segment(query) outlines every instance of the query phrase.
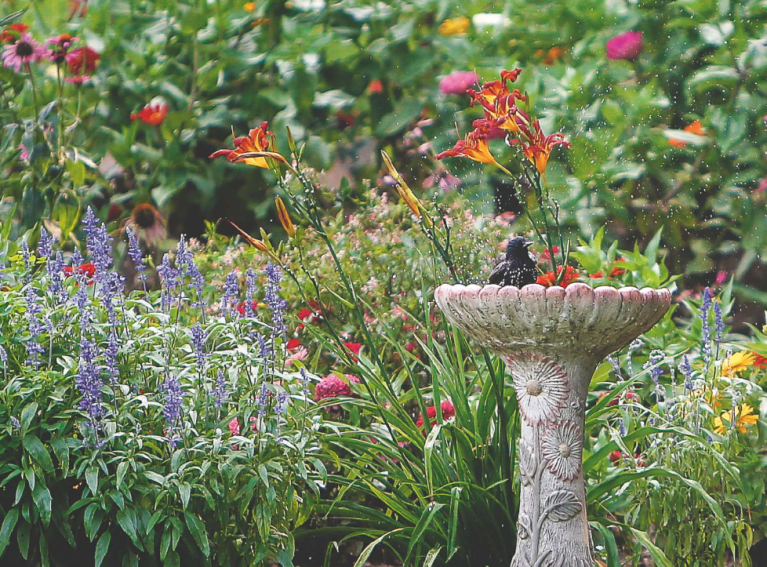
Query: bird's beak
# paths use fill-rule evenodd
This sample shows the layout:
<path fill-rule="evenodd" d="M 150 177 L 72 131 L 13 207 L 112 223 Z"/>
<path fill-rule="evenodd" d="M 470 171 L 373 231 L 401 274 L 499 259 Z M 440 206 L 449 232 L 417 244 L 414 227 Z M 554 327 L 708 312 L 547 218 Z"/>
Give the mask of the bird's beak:
<path fill-rule="evenodd" d="M 526 241 L 524 244 L 525 248 L 528 248 L 534 244 L 534 242 L 530 241 Z"/>

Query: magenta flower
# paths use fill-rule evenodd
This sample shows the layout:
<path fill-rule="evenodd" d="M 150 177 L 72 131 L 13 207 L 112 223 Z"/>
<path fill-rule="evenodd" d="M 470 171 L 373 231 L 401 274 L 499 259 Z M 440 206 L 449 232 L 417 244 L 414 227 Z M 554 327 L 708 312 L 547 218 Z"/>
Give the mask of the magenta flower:
<path fill-rule="evenodd" d="M 4 47 L 2 55 L 2 62 L 5 67 L 13 69 L 17 72 L 21 71 L 22 67 L 41 60 L 46 56 L 46 52 L 45 48 L 35 41 L 31 34 L 27 33 L 22 33 L 19 39 L 14 43 Z"/>
<path fill-rule="evenodd" d="M 642 53 L 644 46 L 642 32 L 630 31 L 625 33 L 617 35 L 606 42 L 607 58 L 613 60 L 635 60 Z"/>
<path fill-rule="evenodd" d="M 475 72 L 471 71 L 462 71 L 460 72 L 455 72 L 444 77 L 440 82 L 439 86 L 442 93 L 449 95 L 453 94 L 460 95 L 466 94 L 466 90 L 477 84 L 479 80 Z"/>

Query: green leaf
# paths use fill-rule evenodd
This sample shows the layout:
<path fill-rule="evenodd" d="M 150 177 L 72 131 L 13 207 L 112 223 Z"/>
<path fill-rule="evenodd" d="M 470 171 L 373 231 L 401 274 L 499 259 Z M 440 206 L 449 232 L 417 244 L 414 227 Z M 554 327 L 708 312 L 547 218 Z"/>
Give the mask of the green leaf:
<path fill-rule="evenodd" d="M 22 434 L 25 434 L 38 410 L 38 404 L 34 402 L 25 407 L 22 411 L 20 420 L 21 426 L 21 430 Z"/>
<path fill-rule="evenodd" d="M 44 486 L 42 482 L 38 482 L 32 492 L 32 496 L 36 506 L 37 510 L 40 515 L 44 525 L 46 526 L 50 523 L 52 503 L 50 491 Z"/>
<path fill-rule="evenodd" d="M 362 552 L 356 561 L 353 567 L 364 567 L 365 564 L 373 551 L 384 539 L 390 535 L 403 530 L 405 528 L 398 528 L 382 535 L 378 538 L 369 544 Z"/>
<path fill-rule="evenodd" d="M 6 515 L 0 527 L 0 556 L 1 558 L 10 541 L 11 536 L 19 518 L 19 508 L 11 508 Z"/>
<path fill-rule="evenodd" d="M 431 549 L 427 554 L 424 560 L 423 567 L 432 567 L 438 556 L 442 548 L 440 545 Z"/>
<path fill-rule="evenodd" d="M 117 487 L 120 488 L 124 481 L 125 476 L 128 470 L 129 465 L 127 461 L 123 461 L 117 466 L 116 479 Z"/>
<path fill-rule="evenodd" d="M 737 70 L 733 67 L 713 65 L 704 68 L 696 72 L 688 81 L 688 86 L 698 92 L 703 92 L 712 89 L 725 89 L 733 86 L 740 80 L 740 76 Z"/>
<path fill-rule="evenodd" d="M 84 184 L 85 180 L 86 169 L 84 163 L 80 161 L 70 161 L 72 160 L 66 162 L 66 168 L 72 178 L 73 184 L 76 188 L 80 187 Z"/>
<path fill-rule="evenodd" d="M 22 443 L 25 449 L 32 457 L 43 469 L 46 472 L 51 472 L 54 470 L 54 466 L 49 454 L 39 439 L 33 435 L 26 435 L 23 439 Z"/>
<path fill-rule="evenodd" d="M 95 548 L 95 567 L 100 567 L 108 551 L 111 540 L 111 534 L 109 531 L 105 531 L 99 538 Z"/>
<path fill-rule="evenodd" d="M 19 552 L 25 560 L 28 559 L 29 546 L 30 540 L 30 524 L 22 518 L 20 523 L 16 532 L 17 538 L 17 543 L 19 550 Z"/>
<path fill-rule="evenodd" d="M 376 135 L 383 137 L 387 137 L 392 136 L 404 130 L 414 121 L 420 116 L 423 105 L 419 100 L 410 98 L 402 100 L 396 109 L 382 118 L 376 129 Z"/>
<path fill-rule="evenodd" d="M 206 557 L 210 557 L 210 548 L 208 539 L 204 525 L 200 519 L 195 515 L 185 511 L 184 518 L 187 526 L 195 542 Z"/>
<path fill-rule="evenodd" d="M 52 218 L 58 223 L 62 233 L 60 239 L 65 240 L 78 223 L 80 215 L 81 207 L 80 201 L 76 194 L 70 191 L 63 191 L 57 199 L 52 212 Z M 81 165 L 84 173 L 85 166 L 80 162 L 76 162 Z"/>
<path fill-rule="evenodd" d="M 94 496 L 98 494 L 98 481 L 99 471 L 97 467 L 92 466 L 87 469 L 85 474 L 86 482 L 91 492 Z"/>
<path fill-rule="evenodd" d="M 659 567 L 674 567 L 662 551 L 652 543 L 647 533 L 633 528 L 629 527 L 631 531 L 639 542 L 647 549 L 656 565 Z"/>
<path fill-rule="evenodd" d="M 445 504 L 430 502 L 424 510 L 419 521 L 413 530 L 408 547 L 406 559 L 404 563 L 407 564 L 412 552 L 416 545 L 422 544 L 421 537 L 432 521 L 437 513 Z"/>

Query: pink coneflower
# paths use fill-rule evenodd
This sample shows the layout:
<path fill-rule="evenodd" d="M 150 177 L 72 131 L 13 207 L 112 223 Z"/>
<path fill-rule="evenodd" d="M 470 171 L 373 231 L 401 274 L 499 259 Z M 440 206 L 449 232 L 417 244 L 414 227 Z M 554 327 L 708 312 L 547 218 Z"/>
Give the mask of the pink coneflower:
<path fill-rule="evenodd" d="M 439 88 L 443 94 L 453 95 L 461 95 L 466 94 L 466 91 L 474 85 L 478 84 L 479 80 L 475 72 L 471 71 L 462 71 L 460 72 L 455 72 L 446 76 L 440 81 Z"/>
<path fill-rule="evenodd" d="M 642 52 L 644 47 L 643 40 L 643 36 L 642 32 L 630 31 L 625 33 L 617 35 L 606 42 L 607 58 L 613 60 L 627 60 L 631 61 L 637 59 Z"/>
<path fill-rule="evenodd" d="M 126 220 L 125 226 L 131 229 L 137 237 L 145 242 L 148 246 L 154 246 L 166 238 L 167 232 L 165 227 L 166 221 L 155 207 L 147 203 L 143 203 L 136 206 L 133 210 L 129 219 Z"/>
<path fill-rule="evenodd" d="M 59 64 L 65 62 L 67 53 L 74 42 L 75 42 L 79 39 L 68 34 L 63 34 L 59 36 L 53 36 L 47 39 L 45 43 L 50 50 L 48 54 L 49 59 L 54 63 Z"/>
<path fill-rule="evenodd" d="M 21 71 L 23 66 L 27 66 L 31 63 L 39 61 L 45 57 L 46 53 L 45 48 L 35 41 L 31 34 L 25 32 L 21 34 L 19 39 L 14 43 L 4 47 L 2 55 L 2 60 L 5 67 L 13 69 L 17 72 Z"/>

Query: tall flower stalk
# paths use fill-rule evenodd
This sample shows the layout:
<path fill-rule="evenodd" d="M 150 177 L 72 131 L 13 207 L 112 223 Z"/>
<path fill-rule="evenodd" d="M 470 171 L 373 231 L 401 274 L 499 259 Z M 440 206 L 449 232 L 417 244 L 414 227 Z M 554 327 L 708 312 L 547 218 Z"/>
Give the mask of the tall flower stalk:
<path fill-rule="evenodd" d="M 538 120 L 531 117 L 528 97 L 517 89 L 510 89 L 507 83 L 515 83 L 521 72 L 521 68 L 510 71 L 501 71 L 500 80 L 486 82 L 479 91 L 468 89 L 472 107 L 477 104 L 483 109 L 484 117 L 473 122 L 474 129 L 450 149 L 436 155 L 438 160 L 450 157 L 460 157 L 495 166 L 511 178 L 518 189 L 519 202 L 537 237 L 548 253 L 556 283 L 560 282 L 565 275 L 569 254 L 569 241 L 565 242 L 559 219 L 559 205 L 550 193 L 546 173 L 549 160 L 554 148 L 560 145 L 568 149 L 571 145 L 561 133 L 545 135 Z M 508 145 L 520 148 L 523 159 L 519 163 L 522 174 L 516 178 L 509 169 L 498 162 L 489 149 L 488 139 L 495 128 L 507 132 L 506 141 Z M 528 206 L 526 196 L 530 191 L 534 197 L 538 208 L 535 216 Z M 558 269 L 554 246 L 559 246 L 561 265 Z M 526 111 L 519 107 L 525 105 Z"/>

